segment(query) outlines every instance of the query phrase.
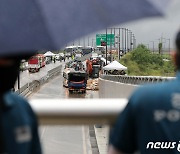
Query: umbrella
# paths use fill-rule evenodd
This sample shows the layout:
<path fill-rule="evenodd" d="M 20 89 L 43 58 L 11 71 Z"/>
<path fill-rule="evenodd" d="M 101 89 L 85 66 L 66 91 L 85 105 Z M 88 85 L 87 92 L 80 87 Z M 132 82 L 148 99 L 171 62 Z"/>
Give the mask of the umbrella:
<path fill-rule="evenodd" d="M 104 67 L 103 66 L 103 70 L 127 70 L 127 67 L 123 66 L 123 65 L 116 61 L 114 61 L 112 62 Z"/>
<path fill-rule="evenodd" d="M 67 43 L 75 39 L 96 31 L 106 28 L 106 27 L 145 17 L 155 16 L 159 16 L 163 14 L 169 0 L 100 0 L 1 0 L 0 3 L 0 56 L 8 54 L 21 53 L 25 53 L 40 50 L 57 50 L 63 47 Z"/>

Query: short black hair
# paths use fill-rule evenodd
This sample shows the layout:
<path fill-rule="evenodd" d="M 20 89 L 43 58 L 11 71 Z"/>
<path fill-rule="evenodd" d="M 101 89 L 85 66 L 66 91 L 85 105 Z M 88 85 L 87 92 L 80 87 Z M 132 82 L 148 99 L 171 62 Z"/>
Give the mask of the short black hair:
<path fill-rule="evenodd" d="M 180 31 L 179 31 L 176 36 L 176 41 L 175 39 L 176 47 L 176 54 L 177 52 L 176 56 L 177 54 L 176 59 L 176 66 L 179 71 L 180 69 Z"/>
<path fill-rule="evenodd" d="M 177 34 L 176 39 L 176 47 L 179 53 L 180 51 L 180 30 Z"/>

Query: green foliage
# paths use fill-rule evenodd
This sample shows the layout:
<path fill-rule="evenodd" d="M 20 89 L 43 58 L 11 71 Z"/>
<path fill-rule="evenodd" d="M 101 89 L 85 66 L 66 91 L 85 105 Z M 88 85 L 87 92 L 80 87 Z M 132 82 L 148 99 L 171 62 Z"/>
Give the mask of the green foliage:
<path fill-rule="evenodd" d="M 154 54 L 148 50 L 145 46 L 141 44 L 133 51 L 127 54 L 123 57 L 121 58 L 120 62 L 128 68 L 128 72 L 127 70 L 128 75 L 145 76 L 174 76 L 175 74 L 175 68 L 170 57 L 166 55 L 167 56 L 162 56 L 158 54 Z"/>

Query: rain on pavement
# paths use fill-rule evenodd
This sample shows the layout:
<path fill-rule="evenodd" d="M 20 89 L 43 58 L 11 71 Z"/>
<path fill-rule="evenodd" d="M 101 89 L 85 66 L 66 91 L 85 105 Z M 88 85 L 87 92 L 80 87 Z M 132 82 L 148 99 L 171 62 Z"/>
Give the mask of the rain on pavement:
<path fill-rule="evenodd" d="M 56 126 L 40 126 L 39 132 L 41 141 L 44 154 L 57 154 L 61 153 L 66 154 L 92 154 L 91 149 L 89 133 L 89 126 L 66 126 L 58 125 Z M 63 86 L 63 78 L 62 73 L 58 75 L 58 76 L 51 80 L 47 83 L 41 86 L 41 87 L 37 92 L 30 95 L 30 98 L 34 99 L 39 98 L 57 98 L 61 99 L 66 98 L 98 98 L 98 91 L 93 91 L 87 90 L 86 94 L 77 94 L 79 93 L 73 94 L 69 94 L 68 89 L 64 87 Z"/>

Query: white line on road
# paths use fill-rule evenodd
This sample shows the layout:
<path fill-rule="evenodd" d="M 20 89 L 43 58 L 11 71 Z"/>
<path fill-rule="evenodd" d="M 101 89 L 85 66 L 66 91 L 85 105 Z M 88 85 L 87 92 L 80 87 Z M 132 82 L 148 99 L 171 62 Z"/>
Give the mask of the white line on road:
<path fill-rule="evenodd" d="M 82 126 L 82 133 L 83 147 L 83 154 L 87 154 L 86 140 L 85 131 L 85 126 Z"/>
<path fill-rule="evenodd" d="M 42 140 L 47 129 L 47 126 L 44 126 L 40 129 L 42 129 L 40 137 L 41 141 Z"/>

